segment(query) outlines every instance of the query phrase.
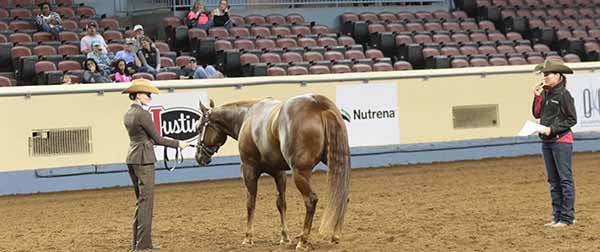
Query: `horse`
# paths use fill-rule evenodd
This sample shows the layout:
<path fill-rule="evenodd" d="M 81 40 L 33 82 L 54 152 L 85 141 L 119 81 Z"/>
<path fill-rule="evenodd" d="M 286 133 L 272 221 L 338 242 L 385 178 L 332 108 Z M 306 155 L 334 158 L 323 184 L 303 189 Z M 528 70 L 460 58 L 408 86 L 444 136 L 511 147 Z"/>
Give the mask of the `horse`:
<path fill-rule="evenodd" d="M 278 193 L 276 204 L 280 214 L 281 228 L 280 244 L 290 243 L 286 218 L 286 171 L 291 170 L 293 179 L 304 200 L 306 211 L 302 233 L 295 237 L 299 240 L 295 249 L 304 250 L 310 249 L 309 238 L 318 198 L 311 184 L 312 169 L 321 161 L 328 166 L 329 200 L 318 231 L 331 242 L 338 243 L 348 202 L 350 170 L 350 151 L 347 130 L 339 110 L 331 100 L 324 96 L 316 94 L 309 94 L 290 98 L 282 102 L 271 98 L 246 100 L 230 103 L 215 107 L 214 102 L 210 99 L 209 109 L 199 102 L 202 117 L 197 125 L 198 138 L 196 160 L 200 166 L 206 166 L 211 162 L 211 158 L 226 141 L 228 136 L 238 141 L 239 153 L 241 161 L 241 170 L 247 191 L 247 221 L 245 237 L 241 245 L 248 246 L 253 244 L 253 224 L 258 178 L 264 173 L 271 175 L 274 179 Z"/>

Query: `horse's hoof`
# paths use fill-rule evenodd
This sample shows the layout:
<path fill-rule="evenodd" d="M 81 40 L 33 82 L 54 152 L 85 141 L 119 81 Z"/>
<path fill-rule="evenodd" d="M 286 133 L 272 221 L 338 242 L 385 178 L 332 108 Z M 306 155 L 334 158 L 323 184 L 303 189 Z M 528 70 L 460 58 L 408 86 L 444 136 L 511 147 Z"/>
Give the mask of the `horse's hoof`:
<path fill-rule="evenodd" d="M 252 239 L 247 238 L 242 242 L 242 246 L 247 247 L 252 246 L 254 243 Z"/>
<path fill-rule="evenodd" d="M 291 243 L 290 239 L 287 237 L 282 237 L 279 242 L 281 246 L 282 245 L 287 245 Z"/>
<path fill-rule="evenodd" d="M 296 247 L 295 250 L 298 251 L 309 251 L 311 249 L 309 244 L 307 243 L 299 242 Z"/>
<path fill-rule="evenodd" d="M 329 239 L 328 238 L 329 242 L 337 244 L 339 244 L 340 239 L 339 236 L 335 235 L 332 235 Z"/>

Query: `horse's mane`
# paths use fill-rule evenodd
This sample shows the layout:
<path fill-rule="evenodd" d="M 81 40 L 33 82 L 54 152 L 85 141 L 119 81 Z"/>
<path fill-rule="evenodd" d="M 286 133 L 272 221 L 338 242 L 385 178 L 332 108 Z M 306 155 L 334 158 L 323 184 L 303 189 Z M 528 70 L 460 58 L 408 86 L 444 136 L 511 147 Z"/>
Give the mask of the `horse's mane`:
<path fill-rule="evenodd" d="M 225 108 L 234 107 L 245 107 L 253 105 L 258 102 L 265 99 L 272 99 L 269 97 L 265 98 L 260 98 L 243 100 L 229 103 L 224 104 L 219 107 Z"/>

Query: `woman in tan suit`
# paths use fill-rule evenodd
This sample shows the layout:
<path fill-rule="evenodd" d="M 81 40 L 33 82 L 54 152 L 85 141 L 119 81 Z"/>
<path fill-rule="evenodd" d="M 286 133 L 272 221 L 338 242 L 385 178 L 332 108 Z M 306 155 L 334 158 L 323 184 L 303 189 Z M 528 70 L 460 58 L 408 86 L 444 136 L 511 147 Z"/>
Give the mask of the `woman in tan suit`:
<path fill-rule="evenodd" d="M 154 163 L 156 160 L 154 153 L 154 145 L 161 145 L 176 148 L 184 148 L 190 145 L 186 142 L 173 140 L 164 138 L 159 135 L 156 130 L 150 114 L 144 107 L 149 105 L 151 101 L 151 94 L 158 94 L 159 90 L 150 83 L 150 81 L 143 79 L 137 79 L 132 82 L 132 85 L 121 93 L 128 94 L 133 103 L 124 117 L 124 123 L 130 139 L 130 144 L 126 161 L 129 173 L 132 180 L 137 200 L 133 226 L 133 237 L 132 250 L 155 249 L 161 247 L 156 244 L 152 244 L 151 237 L 153 203 L 153 191 L 155 179 L 155 170 Z"/>

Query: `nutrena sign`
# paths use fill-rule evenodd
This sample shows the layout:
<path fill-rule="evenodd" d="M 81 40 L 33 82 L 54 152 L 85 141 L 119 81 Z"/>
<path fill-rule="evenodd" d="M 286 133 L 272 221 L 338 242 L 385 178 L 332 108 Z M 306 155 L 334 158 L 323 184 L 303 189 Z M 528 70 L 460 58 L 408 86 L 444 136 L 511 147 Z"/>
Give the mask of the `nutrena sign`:
<path fill-rule="evenodd" d="M 396 85 L 392 84 L 358 84 L 356 85 L 338 85 L 336 88 L 336 103 L 344 117 L 350 120 L 346 125 L 348 129 L 349 139 L 350 146 L 369 146 L 398 144 L 400 143 L 397 93 Z"/>

